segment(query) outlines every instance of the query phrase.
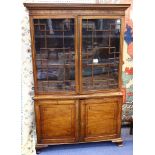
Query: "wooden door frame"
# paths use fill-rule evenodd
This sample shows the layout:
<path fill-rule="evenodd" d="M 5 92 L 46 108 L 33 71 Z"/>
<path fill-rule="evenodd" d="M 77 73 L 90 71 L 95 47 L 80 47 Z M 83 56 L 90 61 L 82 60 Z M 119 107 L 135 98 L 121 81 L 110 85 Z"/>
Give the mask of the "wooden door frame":
<path fill-rule="evenodd" d="M 115 113 L 116 120 L 115 118 L 116 124 L 116 132 L 117 133 L 113 134 L 102 136 L 86 137 L 86 128 L 87 128 L 86 124 L 86 120 L 88 113 L 87 115 L 86 106 L 89 105 L 97 104 L 95 103 L 87 103 L 86 101 L 90 99 L 81 99 L 79 100 L 80 108 L 80 123 L 81 121 L 80 128 L 80 134 L 79 141 L 84 141 L 85 143 L 85 138 L 89 140 L 88 141 L 96 141 L 96 139 L 100 139 L 97 141 L 101 141 L 105 139 L 107 140 L 108 138 L 110 142 L 113 139 L 122 137 L 121 136 L 121 126 L 122 110 L 122 97 L 118 97 L 114 96 L 113 97 L 109 96 L 111 97 L 104 97 L 106 98 L 101 97 L 101 98 L 95 99 L 97 103 L 97 101 L 98 99 L 101 100 L 103 100 L 103 103 L 101 104 L 106 104 L 108 107 L 108 105 L 110 102 L 114 102 L 114 101 L 118 103 L 115 103 L 116 105 L 115 109 L 116 108 L 114 113 Z M 91 99 L 95 100 L 93 98 Z M 90 140 L 89 139 L 90 137 Z"/>
<path fill-rule="evenodd" d="M 124 33 L 125 17 L 123 16 L 115 16 L 117 15 L 109 16 L 103 16 L 105 15 L 98 16 L 94 15 L 96 16 L 87 16 L 83 15 L 85 16 L 78 16 L 79 30 L 78 28 L 79 32 L 79 39 L 81 39 L 77 41 L 79 41 L 79 50 L 80 54 L 79 59 L 79 86 L 80 84 L 79 92 L 80 94 L 84 94 L 97 93 L 99 92 L 103 93 L 110 92 L 121 91 L 122 85 L 122 73 L 123 57 L 123 49 Z M 83 70 L 82 65 L 82 19 L 102 19 L 100 18 L 105 19 L 119 19 L 121 20 L 121 24 L 120 39 L 120 50 L 119 63 L 118 80 L 118 88 L 114 89 L 99 90 L 95 90 L 83 91 L 82 86 L 83 86 L 82 79 L 83 79 L 82 74 L 82 68 Z"/>
<path fill-rule="evenodd" d="M 74 143 L 79 141 L 79 123 L 80 125 L 79 119 L 80 115 L 79 117 L 79 101 L 77 100 L 70 100 L 75 102 L 73 103 L 68 103 L 69 100 L 61 100 L 63 101 L 59 100 L 36 100 L 34 105 L 35 113 L 36 124 L 37 140 L 37 144 L 43 144 L 46 142 L 44 141 L 49 141 L 52 145 L 60 143 Z M 42 138 L 41 121 L 41 117 L 42 115 L 40 110 L 41 106 L 45 107 L 48 106 L 57 105 L 61 105 L 59 104 L 66 105 L 74 105 L 74 109 L 75 121 L 73 122 L 74 124 L 75 130 L 74 128 L 75 132 L 74 130 L 75 140 L 73 141 L 72 142 L 70 141 L 74 139 L 73 138 L 57 139 L 44 139 Z M 63 102 L 64 103 L 59 103 L 59 102 Z"/>
<path fill-rule="evenodd" d="M 55 15 L 49 15 L 39 16 L 33 15 L 35 16 L 29 16 L 30 20 L 30 27 L 31 43 L 32 56 L 33 70 L 34 85 L 34 89 L 35 95 L 48 95 L 52 94 L 57 95 L 64 94 L 68 95 L 79 94 L 79 76 L 78 74 L 79 70 L 79 66 L 78 49 L 78 23 L 77 16 L 73 15 L 59 15 L 53 16 Z M 72 91 L 68 92 L 62 91 L 58 93 L 58 92 L 54 92 L 45 93 L 47 92 L 41 93 L 40 94 L 37 90 L 38 84 L 37 77 L 37 73 L 36 58 L 35 41 L 35 36 L 34 25 L 33 20 L 36 19 L 50 19 L 48 18 L 55 19 L 64 19 L 68 18 L 70 19 L 74 19 L 74 40 L 75 62 L 75 91 Z"/>

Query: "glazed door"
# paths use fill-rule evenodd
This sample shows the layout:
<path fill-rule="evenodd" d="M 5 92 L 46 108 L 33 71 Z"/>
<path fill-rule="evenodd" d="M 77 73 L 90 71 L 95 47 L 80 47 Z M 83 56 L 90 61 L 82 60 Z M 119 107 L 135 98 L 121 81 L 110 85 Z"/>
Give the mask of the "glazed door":
<path fill-rule="evenodd" d="M 90 16 L 85 16 L 80 18 L 80 37 L 81 41 L 80 42 L 80 69 L 81 73 L 80 78 L 80 91 L 81 93 L 88 92 L 93 92 L 118 89 L 120 85 L 121 71 L 121 64 L 120 66 L 121 60 L 121 53 L 120 49 L 122 42 L 120 39 L 120 35 L 122 34 L 121 19 L 120 17 L 106 17 L 96 16 L 98 17 L 93 16 L 89 17 Z"/>
<path fill-rule="evenodd" d="M 76 65 L 78 60 L 77 55 L 76 44 L 77 46 L 76 35 L 77 31 L 76 26 L 76 19 L 74 18 L 64 18 L 58 17 L 54 16 L 56 17 L 46 18 L 36 18 L 32 20 L 32 22 L 34 30 L 33 38 L 32 38 L 35 44 L 34 45 L 33 50 L 34 68 L 34 72 L 35 90 L 36 94 L 45 94 L 60 93 L 58 94 L 64 93 L 68 94 L 70 93 L 75 94 L 78 90 L 78 80 L 77 76 L 78 65 Z"/>
<path fill-rule="evenodd" d="M 121 98 L 120 98 L 112 97 L 114 98 L 109 98 L 93 99 L 89 99 L 81 100 L 80 104 L 81 110 L 81 141 L 92 141 L 110 139 L 118 138 L 120 136 L 121 116 L 121 105 L 122 107 L 121 101 L 122 103 Z"/>
<path fill-rule="evenodd" d="M 36 119 L 37 134 L 37 138 L 38 144 L 47 144 L 68 143 L 72 143 L 77 141 L 78 137 L 78 101 L 74 100 L 45 100 L 41 101 L 37 101 L 35 105 Z"/>

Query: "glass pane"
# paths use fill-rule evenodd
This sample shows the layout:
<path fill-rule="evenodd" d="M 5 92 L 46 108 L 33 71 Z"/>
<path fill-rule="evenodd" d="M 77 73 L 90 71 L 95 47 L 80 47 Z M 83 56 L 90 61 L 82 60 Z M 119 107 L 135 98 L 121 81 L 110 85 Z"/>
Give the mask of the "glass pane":
<path fill-rule="evenodd" d="M 98 90 L 109 89 L 113 89 L 118 87 L 118 75 L 119 67 L 120 45 L 120 19 L 83 19 L 82 22 L 82 64 L 83 70 L 82 74 L 83 78 L 83 90 Z"/>
<path fill-rule="evenodd" d="M 66 91 L 75 91 L 75 59 L 74 38 L 74 19 L 34 19 L 35 40 L 36 60 L 37 74 L 38 88 L 38 92 L 45 92 Z"/>

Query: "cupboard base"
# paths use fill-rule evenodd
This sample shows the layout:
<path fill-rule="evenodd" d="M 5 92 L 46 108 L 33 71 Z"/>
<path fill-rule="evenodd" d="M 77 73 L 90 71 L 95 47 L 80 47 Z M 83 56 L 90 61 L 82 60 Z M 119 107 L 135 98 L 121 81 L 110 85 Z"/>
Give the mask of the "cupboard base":
<path fill-rule="evenodd" d="M 111 141 L 112 143 L 116 143 L 118 147 L 122 147 L 123 145 L 123 139 L 121 138 L 117 138 L 115 139 L 110 139 L 99 141 L 93 141 L 90 143 L 97 142 L 106 142 Z M 49 146 L 56 145 L 60 145 L 62 144 L 54 143 L 56 144 L 52 143 L 54 144 L 37 144 L 36 147 L 36 153 L 38 154 L 42 151 L 40 150 Z M 89 142 L 76 142 L 74 143 L 62 143 L 67 145 L 68 144 L 76 144 L 87 143 Z"/>

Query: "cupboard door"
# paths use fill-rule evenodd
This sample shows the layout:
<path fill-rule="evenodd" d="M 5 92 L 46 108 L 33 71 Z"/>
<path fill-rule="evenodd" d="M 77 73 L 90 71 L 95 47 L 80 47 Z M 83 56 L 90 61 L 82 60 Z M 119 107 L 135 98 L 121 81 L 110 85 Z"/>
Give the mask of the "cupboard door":
<path fill-rule="evenodd" d="M 92 141 L 108 139 L 116 138 L 120 136 L 120 132 L 121 112 L 121 100 L 117 98 L 111 98 L 106 99 L 104 98 L 102 99 L 90 99 L 82 100 L 81 103 L 81 135 L 83 140 L 86 141 Z"/>
<path fill-rule="evenodd" d="M 77 116 L 78 118 L 77 111 L 78 109 L 76 108 L 78 103 L 76 103 L 78 102 L 73 100 L 55 101 L 48 100 L 46 101 L 39 101 L 35 104 L 36 114 L 37 128 L 38 142 L 39 144 L 46 143 L 68 143 L 75 142 L 77 138 L 78 135 L 77 134 L 78 123 Z"/>
<path fill-rule="evenodd" d="M 75 65 L 77 60 L 77 55 L 75 47 L 76 47 L 76 25 L 75 21 L 77 21 L 73 18 L 51 18 L 53 17 L 46 19 L 33 19 L 34 33 L 34 49 L 33 54 L 34 60 L 35 82 L 36 86 L 35 91 L 39 94 L 64 93 L 74 93 L 78 91 L 77 85 L 78 86 L 75 74 L 78 65 Z"/>
<path fill-rule="evenodd" d="M 120 39 L 121 31 L 121 19 L 116 17 L 111 17 L 111 19 L 106 18 L 102 17 L 91 17 L 87 16 L 85 17 L 81 17 L 81 42 L 80 47 L 81 51 L 81 59 L 80 57 L 81 67 L 81 89 L 80 87 L 81 92 L 94 91 L 100 91 L 112 89 L 118 89 L 119 87 L 119 78 L 120 78 L 119 74 L 121 74 L 120 70 L 121 65 L 119 65 L 121 56 L 120 47 L 121 43 Z"/>

